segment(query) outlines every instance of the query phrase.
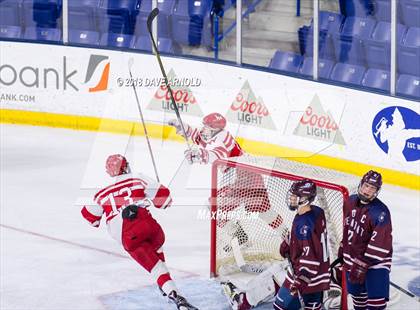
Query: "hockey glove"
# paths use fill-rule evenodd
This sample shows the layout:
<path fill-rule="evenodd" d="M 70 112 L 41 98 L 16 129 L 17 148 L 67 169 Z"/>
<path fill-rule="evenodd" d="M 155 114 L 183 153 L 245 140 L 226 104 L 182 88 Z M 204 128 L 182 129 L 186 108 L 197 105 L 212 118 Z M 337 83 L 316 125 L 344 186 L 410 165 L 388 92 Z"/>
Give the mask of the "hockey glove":
<path fill-rule="evenodd" d="M 124 209 L 122 212 L 122 217 L 123 219 L 127 219 L 131 221 L 135 219 L 137 216 L 138 210 L 138 206 L 133 204 L 124 208 Z"/>
<path fill-rule="evenodd" d="M 201 148 L 197 149 L 190 149 L 185 151 L 184 154 L 186 159 L 189 164 L 200 163 L 200 164 L 204 164 L 208 163 L 208 152 L 204 149 Z"/>
<path fill-rule="evenodd" d="M 280 250 L 280 255 L 285 258 L 288 258 L 286 257 L 290 256 L 290 247 L 286 240 L 285 240 L 281 243 Z"/>
<path fill-rule="evenodd" d="M 357 258 L 353 260 L 353 265 L 350 270 L 349 275 L 349 280 L 351 283 L 362 284 L 365 282 L 366 275 L 368 268 L 368 264 Z"/>
<path fill-rule="evenodd" d="M 172 119 L 168 121 L 168 125 L 174 127 L 175 127 L 176 131 L 176 135 L 177 134 L 184 136 L 181 123 L 176 119 Z M 184 123 L 184 128 L 187 135 L 189 135 L 188 132 L 190 129 L 189 125 L 185 124 Z"/>

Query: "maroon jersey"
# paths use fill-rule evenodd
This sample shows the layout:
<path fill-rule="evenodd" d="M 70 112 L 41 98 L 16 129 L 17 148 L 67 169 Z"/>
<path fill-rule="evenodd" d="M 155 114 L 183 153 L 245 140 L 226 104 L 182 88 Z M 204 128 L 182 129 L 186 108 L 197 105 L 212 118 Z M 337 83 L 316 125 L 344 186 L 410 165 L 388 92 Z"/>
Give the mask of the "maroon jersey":
<path fill-rule="evenodd" d="M 310 279 L 310 283 L 301 293 L 306 294 L 328 290 L 330 285 L 329 256 L 328 251 L 326 221 L 324 212 L 319 206 L 311 205 L 311 210 L 301 215 L 297 213 L 293 221 L 290 239 L 290 257 L 296 278 L 301 274 Z M 288 271 L 284 285 L 289 289 L 293 282 L 293 277 Z"/>
<path fill-rule="evenodd" d="M 386 269 L 390 271 L 392 259 L 392 224 L 389 210 L 380 200 L 376 198 L 368 204 L 362 204 L 356 194 L 351 196 L 345 203 L 344 210 L 343 250 L 344 264 L 345 270 L 350 270 L 354 259 L 359 259 L 367 263 L 373 269 Z"/>

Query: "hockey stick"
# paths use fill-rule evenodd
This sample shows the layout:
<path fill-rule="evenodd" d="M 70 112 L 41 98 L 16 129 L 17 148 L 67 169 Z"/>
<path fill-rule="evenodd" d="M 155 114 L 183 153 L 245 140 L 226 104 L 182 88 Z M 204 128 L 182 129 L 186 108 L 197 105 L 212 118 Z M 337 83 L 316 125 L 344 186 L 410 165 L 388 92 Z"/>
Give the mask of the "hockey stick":
<path fill-rule="evenodd" d="M 392 286 L 403 293 L 410 297 L 414 299 L 418 302 L 420 302 L 420 297 L 415 295 L 415 294 L 412 293 L 396 284 L 391 281 L 390 282 L 391 286 Z"/>
<path fill-rule="evenodd" d="M 186 141 L 188 149 L 191 150 L 191 148 L 185 128 L 180 115 L 179 110 L 173 95 L 173 92 L 169 84 L 168 80 L 157 46 L 155 39 L 153 38 L 152 29 L 152 23 L 153 21 L 159 13 L 159 9 L 158 8 L 154 8 L 149 15 L 147 19 L 147 26 L 149 34 L 159 65 L 161 71 L 166 85 L 170 95 L 172 105 L 175 111 L 177 118 L 180 123 L 183 135 Z"/>
<path fill-rule="evenodd" d="M 137 105 L 141 119 L 142 124 L 146 139 L 153 166 L 157 182 L 160 183 L 160 181 L 155 161 L 148 134 L 144 118 L 139 100 L 137 92 L 135 85 L 135 83 L 132 83 L 133 90 L 134 92 Z M 132 82 L 133 80 L 132 72 L 131 70 L 133 63 L 133 58 L 129 59 L 128 67 L 131 80 Z"/>
<path fill-rule="evenodd" d="M 296 278 L 291 259 L 289 253 L 288 255 L 287 253 L 286 258 L 289 264 L 289 267 L 291 267 L 287 269 L 291 271 L 290 272 L 292 276 L 294 281 L 295 281 Z M 296 289 L 296 291 L 298 295 L 299 301 L 302 307 L 304 307 L 304 302 L 303 298 L 300 293 L 298 289 Z"/>

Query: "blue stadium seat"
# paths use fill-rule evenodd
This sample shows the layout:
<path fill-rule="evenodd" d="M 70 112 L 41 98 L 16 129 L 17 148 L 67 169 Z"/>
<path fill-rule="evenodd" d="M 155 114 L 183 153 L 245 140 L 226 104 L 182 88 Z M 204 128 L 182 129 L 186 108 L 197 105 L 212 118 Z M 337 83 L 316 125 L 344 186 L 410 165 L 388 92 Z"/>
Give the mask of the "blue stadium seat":
<path fill-rule="evenodd" d="M 159 51 L 165 53 L 173 54 L 177 54 L 181 53 L 181 52 L 178 46 L 170 39 L 166 38 L 163 38 L 159 37 L 157 42 L 158 48 Z M 150 39 L 149 36 L 139 36 L 134 46 L 134 49 L 146 51 L 152 52 L 152 44 Z"/>
<path fill-rule="evenodd" d="M 7 26 L 21 26 L 20 17 L 20 11 L 21 1 L 11 0 L 6 0 L 4 1 L 0 1 L 0 25 Z"/>
<path fill-rule="evenodd" d="M 201 44 L 202 38 L 203 26 L 206 15 L 209 15 L 212 6 L 212 2 L 208 0 L 185 0 L 183 1 L 179 1 L 175 7 L 171 22 L 173 39 L 180 44 L 195 46 Z"/>
<path fill-rule="evenodd" d="M 320 32 L 319 49 L 319 57 L 326 59 L 335 59 L 334 49 L 331 36 L 332 33 L 336 33 L 340 31 L 344 18 L 342 15 L 334 12 L 324 11 L 320 11 L 319 16 L 319 28 Z M 304 26 L 300 28 L 298 32 L 300 48 L 302 55 L 309 56 L 309 57 L 313 56 L 313 20 L 310 26 Z"/>
<path fill-rule="evenodd" d="M 390 53 L 391 47 L 390 43 L 391 37 L 391 24 L 387 22 L 378 22 L 370 38 L 363 41 L 364 53 L 368 67 L 375 68 L 379 68 L 389 70 L 390 68 Z M 397 42 L 401 43 L 403 38 L 406 31 L 406 26 L 397 23 Z"/>
<path fill-rule="evenodd" d="M 68 5 L 68 20 L 69 29 L 74 29 L 90 31 L 97 31 L 97 11 L 99 10 L 100 2 L 102 0 L 69 0 Z"/>
<path fill-rule="evenodd" d="M 414 76 L 403 74 L 401 74 L 397 81 L 397 83 L 396 90 L 398 94 L 402 94 L 420 98 L 420 77 L 418 76 Z"/>
<path fill-rule="evenodd" d="M 70 29 L 69 32 L 69 42 L 75 44 L 94 45 L 98 45 L 99 41 L 99 33 L 95 31 L 80 30 L 74 29 Z"/>
<path fill-rule="evenodd" d="M 23 0 L 23 20 L 25 27 L 55 28 L 60 27 L 62 10 L 62 0 Z"/>
<path fill-rule="evenodd" d="M 134 26 L 135 20 L 139 11 L 141 0 L 102 0 L 98 13 L 99 30 L 103 33 L 109 32 L 119 34 L 134 34 Z"/>
<path fill-rule="evenodd" d="M 401 43 L 398 45 L 397 56 L 397 61 L 398 65 L 397 68 L 400 73 L 408 74 L 409 75 L 420 76 L 420 28 L 414 27 L 410 27 L 407 32 L 402 44 Z"/>
<path fill-rule="evenodd" d="M 270 68 L 289 72 L 298 73 L 300 67 L 303 60 L 303 56 L 290 52 L 285 52 L 278 50 L 277 50 L 274 55 L 270 62 L 269 67 Z"/>
<path fill-rule="evenodd" d="M 326 31 L 330 33 L 332 33 L 339 32 L 342 24 L 344 20 L 344 16 L 340 14 L 335 12 L 325 11 L 320 11 L 319 14 L 319 30 L 322 31 Z M 312 22 L 311 25 L 312 27 Z"/>
<path fill-rule="evenodd" d="M 400 3 L 402 19 L 404 24 L 409 27 L 420 27 L 420 0 L 400 0 L 399 3 Z"/>
<path fill-rule="evenodd" d="M 358 85 L 360 85 L 361 82 L 363 78 L 365 72 L 365 68 L 364 66 L 356 65 L 341 63 L 337 63 L 334 67 L 331 73 L 330 78 L 332 80 L 338 81 L 340 82 Z"/>
<path fill-rule="evenodd" d="M 366 72 L 363 78 L 362 83 L 363 86 L 373 88 L 379 89 L 385 91 L 389 91 L 390 89 L 390 75 L 389 71 L 378 69 L 371 68 L 366 71 Z"/>
<path fill-rule="evenodd" d="M 0 25 L 0 38 L 19 39 L 21 36 L 21 27 L 17 26 L 4 26 Z"/>
<path fill-rule="evenodd" d="M 376 0 L 375 5 L 375 15 L 374 13 L 375 18 L 379 21 L 383 21 L 390 22 L 391 20 L 391 0 Z"/>
<path fill-rule="evenodd" d="M 420 47 L 420 28 L 416 27 L 410 27 L 408 30 L 403 43 L 406 46 L 416 47 Z"/>
<path fill-rule="evenodd" d="M 60 29 L 52 28 L 45 28 L 27 27 L 25 30 L 23 38 L 28 40 L 47 41 L 57 42 L 61 40 L 61 31 Z"/>
<path fill-rule="evenodd" d="M 329 77 L 331 72 L 334 65 L 334 62 L 330 60 L 324 59 L 319 59 L 318 64 L 318 73 L 319 77 L 323 78 L 327 78 Z M 305 57 L 299 71 L 302 75 L 308 75 L 312 76 L 313 74 L 313 58 L 311 57 Z"/>
<path fill-rule="evenodd" d="M 100 46 L 104 46 L 122 48 L 132 48 L 134 44 L 135 39 L 133 35 L 123 34 L 109 33 L 105 33 L 101 36 L 100 45 Z"/>
<path fill-rule="evenodd" d="M 375 0 L 341 0 L 340 3 L 341 10 L 344 11 L 344 12 L 347 17 L 350 16 L 366 17 L 374 14 L 374 8 Z"/>
<path fill-rule="evenodd" d="M 173 14 L 176 2 L 173 0 L 159 0 L 158 3 L 158 7 L 160 12 L 157 18 L 158 22 L 158 36 L 162 37 L 171 38 L 170 19 L 172 14 Z M 135 30 L 135 34 L 138 35 L 143 36 L 148 34 L 147 26 L 146 24 L 147 18 L 152 9 L 152 0 L 142 0 L 139 14 L 136 21 Z"/>
<path fill-rule="evenodd" d="M 347 17 L 343 25 L 342 31 L 333 35 L 333 40 L 335 52 L 335 57 L 338 62 L 356 64 L 361 65 L 365 65 L 365 60 L 362 43 L 364 39 L 369 39 L 375 27 L 376 21 L 371 18 L 351 17 Z"/>

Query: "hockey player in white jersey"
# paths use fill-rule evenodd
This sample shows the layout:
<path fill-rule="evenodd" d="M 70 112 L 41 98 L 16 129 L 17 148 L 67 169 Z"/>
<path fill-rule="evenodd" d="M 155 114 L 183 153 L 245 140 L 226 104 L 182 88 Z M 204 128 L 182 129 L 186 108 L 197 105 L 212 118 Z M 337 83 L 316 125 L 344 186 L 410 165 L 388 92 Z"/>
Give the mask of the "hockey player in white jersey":
<path fill-rule="evenodd" d="M 81 211 L 83 217 L 94 227 L 99 227 L 102 218 L 106 218 L 106 225 L 110 234 L 130 255 L 135 261 L 148 271 L 153 279 L 157 284 L 163 295 L 168 297 L 170 301 L 174 302 L 179 309 L 186 310 L 198 309 L 188 303 L 186 299 L 179 294 L 166 265 L 162 247 L 165 240 L 165 234 L 161 227 L 152 216 L 148 209 L 152 206 L 159 209 L 165 209 L 171 205 L 172 199 L 168 188 L 144 175 L 131 173 L 129 165 L 124 156 L 117 154 L 109 156 L 106 162 L 106 170 L 111 178 L 110 185 L 97 192 L 94 197 L 94 204 L 83 207 Z"/>
<path fill-rule="evenodd" d="M 240 146 L 230 132 L 225 129 L 226 125 L 226 121 L 225 117 L 218 113 L 211 113 L 204 117 L 202 123 L 202 128 L 194 128 L 187 124 L 183 124 L 187 137 L 197 146 L 185 151 L 185 157 L 190 164 L 198 163 L 203 164 L 213 163 L 216 159 L 223 158 L 241 156 L 243 152 Z M 177 134 L 183 135 L 182 124 L 176 119 L 168 121 L 168 125 L 175 127 Z"/>

